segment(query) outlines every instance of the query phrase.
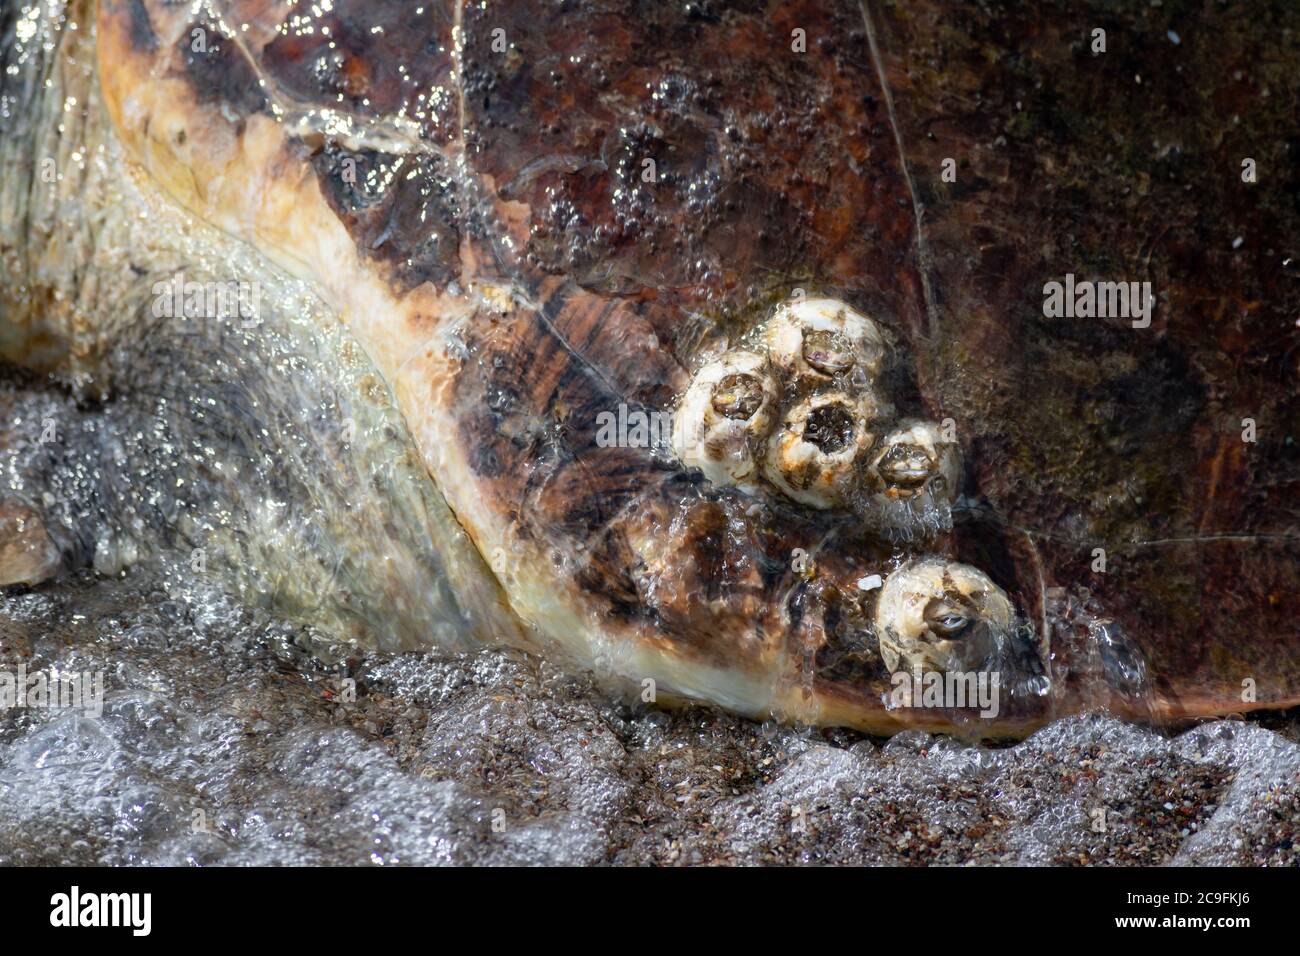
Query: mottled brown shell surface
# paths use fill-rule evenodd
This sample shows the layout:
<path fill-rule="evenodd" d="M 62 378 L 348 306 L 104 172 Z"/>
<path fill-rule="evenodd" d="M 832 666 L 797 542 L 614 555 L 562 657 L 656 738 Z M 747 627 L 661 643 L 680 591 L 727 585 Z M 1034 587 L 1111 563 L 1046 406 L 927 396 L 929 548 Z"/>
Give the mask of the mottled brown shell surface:
<path fill-rule="evenodd" d="M 498 282 L 513 304 L 465 323 L 457 372 L 427 397 L 452 409 L 481 501 L 600 618 L 688 660 L 722 668 L 788 658 L 787 679 L 855 707 L 877 706 L 887 678 L 866 638 L 871 602 L 854 584 L 909 557 L 840 516 L 711 485 L 655 448 L 601 447 L 593 422 L 612 408 L 670 411 L 704 355 L 737 341 L 795 289 L 838 297 L 882 323 L 898 347 L 889 373 L 901 414 L 954 422 L 967 468 L 956 529 L 930 548 L 986 570 L 1052 648 L 1061 710 L 1075 707 L 1066 685 L 1094 644 L 1080 620 L 1109 621 L 1151 676 L 1131 710 L 1171 715 L 1238 711 L 1243 680 L 1255 681 L 1260 703 L 1292 703 L 1300 694 L 1298 367 L 1300 188 L 1294 123 L 1300 104 L 1269 39 L 1300 28 L 1293 4 L 1189 11 L 1122 5 L 967 8 L 932 2 L 467 3 L 337 0 L 326 13 L 269 2 L 219 1 L 197 16 L 147 0 L 104 0 L 99 25 L 106 48 L 186 83 L 206 122 L 226 122 L 235 138 L 258 115 L 283 123 L 285 170 L 307 170 L 364 262 L 400 299 Z M 1066 274 L 1153 282 L 1158 301 L 1149 329 L 1115 318 L 1045 318 L 1041 289 Z M 1093 20 L 1110 30 L 1112 52 L 1094 57 L 1085 41 Z M 402 317 L 411 336 L 438 319 L 414 309 Z M 812 577 L 791 568 L 797 548 L 817 557 Z M 1258 182 L 1241 181 L 1243 156 L 1259 162 Z M 1242 442 L 1245 418 L 1257 423 L 1258 441 Z"/>

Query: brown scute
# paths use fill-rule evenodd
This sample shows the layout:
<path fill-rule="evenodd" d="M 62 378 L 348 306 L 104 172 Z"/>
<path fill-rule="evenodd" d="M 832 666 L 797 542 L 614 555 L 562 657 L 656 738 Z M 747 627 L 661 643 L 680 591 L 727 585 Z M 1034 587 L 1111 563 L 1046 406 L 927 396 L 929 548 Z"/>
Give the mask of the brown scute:
<path fill-rule="evenodd" d="M 418 125 L 421 137 L 434 144 L 444 144 L 456 137 L 459 123 L 458 95 L 453 83 L 452 36 L 454 0 L 431 0 L 417 4 L 399 0 L 336 0 L 328 12 L 295 7 L 292 16 L 309 18 L 311 30 L 286 27 L 264 49 L 261 60 L 265 73 L 286 97 L 308 105 L 327 105 L 363 118 L 391 119 L 400 115 Z"/>
<path fill-rule="evenodd" d="M 684 541 L 685 555 L 689 560 L 693 560 L 703 586 L 703 596 L 711 602 L 720 596 L 724 585 L 737 569 L 738 556 L 730 551 L 728 515 L 719 503 L 708 501 L 702 503 L 690 513 Z"/>
<path fill-rule="evenodd" d="M 771 589 L 759 570 L 764 562 L 741 499 L 714 495 L 702 486 L 673 481 L 658 484 L 614 520 L 606 533 L 630 543 L 613 555 L 624 562 L 645 608 L 653 617 L 655 638 L 671 645 L 677 655 L 690 655 L 715 666 L 748 670 L 779 646 L 782 629 Z M 588 584 L 607 587 L 621 579 L 615 566 L 606 566 Z M 588 590 L 589 597 L 604 604 L 610 598 L 605 592 Z"/>
<path fill-rule="evenodd" d="M 668 414 L 665 399 L 684 387 L 685 373 L 663 350 L 654 348 L 655 336 L 633 303 L 606 300 L 568 284 L 552 283 L 536 290 L 542 309 L 522 308 L 495 321 L 473 320 L 465 330 L 468 359 L 455 377 L 455 401 L 461 421 L 460 437 L 472 466 L 502 503 L 520 511 L 528 533 L 542 539 L 551 534 L 581 542 L 637 495 L 674 472 L 677 467 L 652 447 L 599 447 L 601 415 L 620 411 Z"/>
<path fill-rule="evenodd" d="M 541 289 L 544 305 L 541 316 L 547 335 L 589 372 L 594 382 L 602 383 L 622 400 L 665 409 L 684 392 L 689 382 L 688 372 L 661 345 L 658 332 L 647 314 L 651 309 L 636 301 L 593 294 L 566 281 L 546 280 Z"/>
<path fill-rule="evenodd" d="M 891 322 L 914 324 L 921 315 L 919 278 L 913 262 L 913 213 L 884 108 L 859 6 L 783 0 L 733 5 L 704 16 L 693 6 L 620 0 L 573 0 L 540 17 L 525 3 L 465 8 L 465 127 L 469 161 L 498 184 L 502 195 L 527 206 L 527 234 L 520 237 L 535 268 L 569 276 L 586 289 L 644 299 L 674 296 L 678 326 L 663 328 L 664 348 L 686 356 L 694 343 L 678 343 L 677 333 L 694 334 L 692 311 L 748 308 L 774 284 L 833 286 Z M 808 51 L 791 51 L 793 29 L 807 30 Z M 508 52 L 492 51 L 493 30 L 504 31 Z M 644 182 L 645 160 L 654 160 L 657 182 Z"/>
<path fill-rule="evenodd" d="M 177 52 L 195 97 L 201 104 L 220 107 L 242 119 L 266 109 L 267 99 L 259 84 L 255 70 L 233 40 L 227 37 L 209 20 L 201 18 L 192 22 L 177 42 Z M 196 50 L 195 30 L 202 31 L 202 50 Z M 134 15 L 132 21 L 134 38 Z"/>
<path fill-rule="evenodd" d="M 599 417 L 604 413 L 618 416 L 620 404 L 649 413 L 655 408 L 638 401 L 633 370 L 671 361 L 664 356 L 645 354 L 644 347 L 626 353 L 622 344 L 638 336 L 634 315 L 571 288 L 553 290 L 544 307 L 553 316 L 548 319 L 524 308 L 495 322 L 471 322 L 465 333 L 469 357 L 454 381 L 463 447 L 478 476 L 503 505 L 519 511 L 530 535 L 583 541 L 635 496 L 673 471 L 674 467 L 650 448 L 599 447 Z M 658 383 L 671 379 L 676 366 L 665 364 Z M 646 391 L 657 394 L 655 382 Z"/>
<path fill-rule="evenodd" d="M 311 160 L 326 199 L 347 228 L 363 258 L 382 263 L 392 283 L 404 292 L 427 282 L 440 290 L 460 275 L 459 248 L 460 239 L 458 197 L 455 182 L 446 170 L 447 161 L 435 154 L 396 156 L 370 151 L 351 151 L 335 143 L 327 143 Z"/>
<path fill-rule="evenodd" d="M 655 613 L 636 584 L 636 575 L 640 568 L 639 559 L 631 549 L 621 528 L 607 529 L 592 545 L 587 560 L 575 575 L 575 581 L 584 592 L 602 602 L 606 614 L 624 624 L 655 623 Z"/>
<path fill-rule="evenodd" d="M 863 602 L 852 593 L 831 584 L 817 583 L 800 590 L 798 599 L 792 602 L 792 619 L 797 612 L 800 624 L 806 616 L 810 620 L 812 633 L 816 635 L 813 642 L 813 671 L 820 680 L 866 687 L 870 682 L 884 679 L 888 676 L 879 653 L 878 641 Z"/>
<path fill-rule="evenodd" d="M 578 536 L 600 526 L 645 494 L 647 484 L 659 484 L 671 475 L 670 468 L 635 449 L 604 449 L 602 454 L 572 455 L 566 460 L 550 456 L 540 464 L 537 479 L 530 487 L 527 502 L 540 513 L 537 522 L 545 527 L 549 533 L 563 533 Z"/>
<path fill-rule="evenodd" d="M 489 413 L 474 414 L 468 411 L 462 418 L 459 428 L 460 438 L 466 450 L 470 467 L 479 478 L 488 480 L 500 478 L 503 474 L 502 457 L 496 449 L 503 438 L 497 430 L 498 421 Z M 496 436 L 488 438 L 484 436 Z"/>

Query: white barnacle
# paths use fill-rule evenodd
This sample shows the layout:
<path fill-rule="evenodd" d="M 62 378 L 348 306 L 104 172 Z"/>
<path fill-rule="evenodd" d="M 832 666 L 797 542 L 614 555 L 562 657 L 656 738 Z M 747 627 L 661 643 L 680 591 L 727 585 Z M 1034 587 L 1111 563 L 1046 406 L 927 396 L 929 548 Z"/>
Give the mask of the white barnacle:
<path fill-rule="evenodd" d="M 875 491 L 892 499 L 909 498 L 927 493 L 950 501 L 960 481 L 961 467 L 960 450 L 956 442 L 947 440 L 938 426 L 931 422 L 903 420 L 884 436 L 871 461 L 870 472 Z"/>
<path fill-rule="evenodd" d="M 827 298 L 795 299 L 780 306 L 767 325 L 765 337 L 773 363 L 789 375 L 821 381 L 847 377 L 861 385 L 873 384 L 883 369 L 887 350 L 885 338 L 875 322 L 841 301 Z"/>
<path fill-rule="evenodd" d="M 717 484 L 737 484 L 753 478 L 757 470 L 757 454 L 773 424 L 780 391 L 766 358 L 753 352 L 733 351 L 699 368 L 674 417 L 673 443 L 679 457 L 689 467 L 699 468 L 708 480 Z"/>
<path fill-rule="evenodd" d="M 870 393 L 856 396 L 842 390 L 829 390 L 814 394 L 797 403 L 784 417 L 768 442 L 764 473 L 769 481 L 792 499 L 820 510 L 841 506 L 851 500 L 858 481 L 859 461 L 876 440 L 869 424 L 878 416 L 875 401 Z"/>
<path fill-rule="evenodd" d="M 960 449 L 957 443 L 946 438 L 941 428 L 933 423 L 904 419 L 887 432 L 873 451 L 864 470 L 863 496 L 856 504 L 869 523 L 892 538 L 906 540 L 928 536 L 951 527 L 951 505 L 960 488 L 962 466 Z"/>
<path fill-rule="evenodd" d="M 881 655 L 887 669 L 926 672 L 972 669 L 997 656 L 998 645 L 1011 632 L 1014 610 L 1005 592 L 977 568 L 939 558 L 926 558 L 903 566 L 888 576 L 880 593 L 874 617 Z"/>

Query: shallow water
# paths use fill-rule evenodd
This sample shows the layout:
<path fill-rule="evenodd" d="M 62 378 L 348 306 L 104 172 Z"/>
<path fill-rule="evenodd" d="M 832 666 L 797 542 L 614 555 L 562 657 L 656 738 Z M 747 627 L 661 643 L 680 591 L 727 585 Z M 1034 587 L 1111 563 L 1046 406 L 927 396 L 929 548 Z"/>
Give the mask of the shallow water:
<path fill-rule="evenodd" d="M 983 863 L 1300 864 L 1300 747 L 1295 716 L 1252 722 L 1215 721 L 1171 737 L 1101 716 L 1064 719 L 1015 746 L 986 749 L 912 731 L 883 742 L 843 732 L 804 731 L 755 723 L 704 709 L 673 712 L 631 709 L 533 659 L 490 652 L 466 659 L 415 653 L 329 661 L 307 632 L 215 593 L 136 571 L 119 580 L 84 576 L 0 597 L 0 667 L 104 673 L 103 714 L 16 708 L 0 719 L 0 864 L 200 864 Z"/>

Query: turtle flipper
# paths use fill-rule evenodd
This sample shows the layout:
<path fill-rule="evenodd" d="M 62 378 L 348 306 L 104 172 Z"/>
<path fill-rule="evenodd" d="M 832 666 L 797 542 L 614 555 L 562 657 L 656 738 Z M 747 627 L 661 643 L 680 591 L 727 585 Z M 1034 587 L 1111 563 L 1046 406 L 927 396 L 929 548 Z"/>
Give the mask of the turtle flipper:
<path fill-rule="evenodd" d="M 601 440 L 605 415 L 670 413 L 706 356 L 740 344 L 791 289 L 797 259 L 811 264 L 840 306 L 787 355 L 788 334 L 760 345 L 781 367 L 781 414 L 828 383 L 843 385 L 844 401 L 790 420 L 801 435 L 834 435 L 835 412 L 871 407 L 872 427 L 896 420 L 856 373 L 874 376 L 885 334 L 852 316 L 887 314 L 894 328 L 916 324 L 923 312 L 912 254 L 885 253 L 869 236 L 908 237 L 912 219 L 896 200 L 906 181 L 887 142 L 875 141 L 866 122 L 827 130 L 846 155 L 873 156 L 874 178 L 837 165 L 832 176 L 856 200 L 834 215 L 791 187 L 825 163 L 783 126 L 790 148 L 741 204 L 717 202 L 708 236 L 692 220 L 689 190 L 667 197 L 650 236 L 619 249 L 579 235 L 583 264 L 551 261 L 545 223 L 550 173 L 568 170 L 540 138 L 547 127 L 582 138 L 573 114 L 552 101 L 526 123 L 505 122 L 519 99 L 493 99 L 492 89 L 545 97 L 536 75 L 489 48 L 493 21 L 462 4 L 459 40 L 431 55 L 411 38 L 425 28 L 452 33 L 437 4 L 407 33 L 376 32 L 378 46 L 429 76 L 444 112 L 372 109 L 386 95 L 384 58 L 343 26 L 370 17 L 350 2 L 321 13 L 321 31 L 281 25 L 284 8 L 218 4 L 221 23 L 198 19 L 190 7 L 107 2 L 101 7 L 99 51 L 106 103 L 131 157 L 190 212 L 253 246 L 321 292 L 391 388 L 430 475 L 528 631 L 528 642 L 647 693 L 707 700 L 740 712 L 888 732 L 907 726 L 952 727 L 952 711 L 890 711 L 888 671 L 858 650 L 871 642 L 874 595 L 861 581 L 889 573 L 908 553 L 846 506 L 873 493 L 922 503 L 893 517 L 923 519 L 903 536 L 909 546 L 935 547 L 959 476 L 952 440 L 921 422 L 868 435 L 815 495 L 790 494 L 807 476 L 796 461 L 769 473 L 767 491 L 707 480 L 654 442 Z M 864 48 L 807 63 L 849 114 L 858 115 L 875 80 Z M 724 270 L 695 285 L 682 270 L 689 256 L 717 257 L 725 246 L 746 273 L 777 254 L 784 274 L 738 288 L 717 287 Z M 602 161 L 592 167 L 599 186 L 569 198 L 580 233 L 607 219 L 606 199 L 624 173 Z M 1042 708 L 992 717 L 975 733 L 1015 735 L 1042 718 Z M 727 30 L 682 37 L 701 61 L 732 49 Z M 825 99 L 792 82 L 776 84 L 793 114 L 821 110 Z M 299 67 L 316 63 L 331 87 L 328 110 L 312 102 Z M 743 65 L 754 77 L 791 68 L 757 53 Z M 206 66 L 186 40 L 196 31 L 210 39 Z M 660 244 L 675 228 L 691 242 L 689 251 Z M 698 117 L 673 134 L 699 145 Z M 883 453 L 857 475 L 868 440 Z M 708 155 L 713 175 L 732 175 L 723 156 Z M 914 415 L 922 411 L 913 386 L 905 397 Z M 880 444 L 896 430 L 900 455 Z M 485 148 L 501 135 L 518 148 Z M 802 335 L 803 322 L 773 320 Z M 355 98 L 348 83 L 375 96 Z M 825 14 L 843 26 L 852 15 Z"/>
<path fill-rule="evenodd" d="M 335 1 L 328 9 L 225 0 L 196 7 L 149 0 L 105 0 L 99 11 L 99 56 L 105 103 L 134 161 L 192 214 L 249 244 L 321 294 L 389 386 L 426 468 L 537 646 L 557 649 L 611 676 L 752 713 L 883 730 L 957 723 L 948 710 L 889 708 L 890 660 L 992 661 L 1021 673 L 1023 709 L 978 726 L 984 734 L 1022 733 L 1054 711 L 1032 692 L 1052 649 L 1048 589 L 1084 573 L 1071 510 L 1079 501 L 1116 518 L 1110 551 L 1168 544 L 1151 517 L 1164 478 L 1196 475 L 1195 456 L 1160 446 L 1165 475 L 1132 466 L 1142 444 L 1196 419 L 1179 377 L 1197 364 L 1157 350 L 1152 401 L 1170 420 L 1108 415 L 1149 353 L 1110 349 L 1108 365 L 1070 349 L 1129 331 L 1043 323 L 1031 290 L 1051 264 L 1042 238 L 1080 217 L 1083 188 L 1039 191 L 1034 141 L 1009 146 L 1021 165 L 989 169 L 1001 189 L 937 179 L 948 149 L 987 159 L 992 135 L 982 114 L 1020 80 L 1011 74 L 981 97 L 968 97 L 962 72 L 914 68 L 909 50 L 946 41 L 949 5 L 923 2 L 888 9 L 802 0 L 734 9 L 719 19 L 670 4 L 582 3 L 540 23 L 533 5 Z M 1158 704 L 1221 670 L 1212 647 L 1179 656 L 1204 579 L 1179 567 L 1178 620 L 1143 629 L 1142 602 L 1107 580 L 1120 630 L 1096 630 L 1100 681 L 1124 686 L 1133 660 L 1146 660 Z M 601 421 L 681 411 L 699 412 L 704 438 L 677 457 L 632 436 L 602 443 Z M 878 338 L 858 322 L 815 322 L 793 353 L 782 344 L 801 289 L 880 323 Z M 1255 661 L 1279 661 L 1282 703 L 1294 696 L 1294 633 L 1269 635 Z M 893 381 L 839 383 L 849 357 L 874 376 L 874 348 L 900 345 Z M 983 496 L 1008 524 L 988 543 L 963 519 Z M 1300 589 L 1264 560 L 1285 620 Z M 1260 493 L 1282 497 L 1285 459 L 1275 451 Z M 1109 384 L 1079 417 L 1069 402 L 1101 379 Z M 764 456 L 748 443 L 779 418 L 782 428 Z M 1148 584 L 1161 575 L 1159 560 L 1132 561 Z M 1085 705 L 1054 685 L 1056 712 Z M 1273 508 L 1264 529 L 1279 532 L 1288 515 Z M 1014 607 L 1037 611 L 1029 635 Z M 1018 70 L 1020 57 L 1007 53 L 997 70 Z M 969 60 L 995 73 L 975 46 Z M 1006 42 L 995 22 L 986 42 Z M 1060 163 L 1078 159 L 1063 142 Z"/>
<path fill-rule="evenodd" d="M 231 316 L 184 313 L 160 317 L 147 312 L 107 349 L 99 373 L 112 396 L 103 402 L 75 402 L 63 388 L 30 381 L 3 396 L 8 426 L 0 446 L 0 461 L 15 499 L 0 508 L 0 564 L 1 583 L 35 583 L 55 568 L 86 566 L 113 576 L 141 563 L 164 567 L 178 586 L 209 581 L 232 590 L 249 603 L 270 605 L 330 637 L 393 649 L 433 645 L 452 650 L 471 646 L 491 624 L 494 637 L 514 626 L 471 544 L 430 482 L 385 384 L 340 327 L 328 318 L 309 291 L 207 227 L 192 223 L 172 232 L 164 218 L 154 221 L 190 254 L 195 241 L 215 244 L 191 259 L 181 281 L 160 288 L 187 288 L 199 295 L 237 276 L 258 291 L 255 312 Z"/>

